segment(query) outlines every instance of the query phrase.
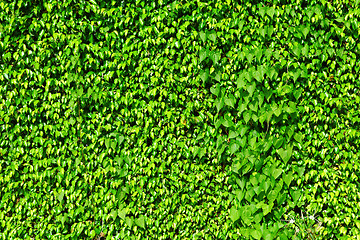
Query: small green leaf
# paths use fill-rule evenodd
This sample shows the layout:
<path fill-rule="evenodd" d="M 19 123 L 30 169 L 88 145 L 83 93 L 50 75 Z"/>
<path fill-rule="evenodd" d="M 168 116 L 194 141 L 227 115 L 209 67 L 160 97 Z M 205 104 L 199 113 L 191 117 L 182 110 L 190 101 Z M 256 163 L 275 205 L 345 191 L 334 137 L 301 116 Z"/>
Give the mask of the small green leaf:
<path fill-rule="evenodd" d="M 260 6 L 259 9 L 258 13 L 262 16 L 260 17 L 264 17 L 265 13 L 265 7 Z"/>
<path fill-rule="evenodd" d="M 293 96 L 294 94 L 294 97 L 298 100 L 300 98 L 302 90 L 301 92 L 300 88 L 299 90 L 294 91 Z"/>
<path fill-rule="evenodd" d="M 220 110 L 221 110 L 224 105 L 224 99 L 222 98 L 216 98 L 214 103 L 217 108 L 218 113 Z"/>
<path fill-rule="evenodd" d="M 261 82 L 262 78 L 261 77 L 261 73 L 260 75 L 259 71 L 256 71 L 252 73 L 254 78 L 259 82 Z"/>
<path fill-rule="evenodd" d="M 62 190 L 58 195 L 58 197 L 57 197 L 60 202 L 64 201 L 63 200 L 64 194 L 64 190 Z"/>
<path fill-rule="evenodd" d="M 239 135 L 238 132 L 230 130 L 229 137 L 231 139 L 237 137 Z"/>
<path fill-rule="evenodd" d="M 220 92 L 220 84 L 218 83 L 216 84 L 210 88 L 211 94 L 212 92 L 215 96 L 219 97 L 218 96 Z"/>
<path fill-rule="evenodd" d="M 112 210 L 109 215 L 109 218 L 110 216 L 113 220 L 117 220 L 115 219 L 119 216 L 118 215 L 116 210 Z"/>
<path fill-rule="evenodd" d="M 143 215 L 142 214 L 139 218 L 135 219 L 135 224 L 140 227 L 144 229 L 145 229 L 145 219 Z"/>
<path fill-rule="evenodd" d="M 201 159 L 206 153 L 206 148 L 199 148 L 199 159 Z"/>
<path fill-rule="evenodd" d="M 201 31 L 199 35 L 200 35 L 201 40 L 204 42 L 206 41 L 206 34 L 205 33 Z"/>
<path fill-rule="evenodd" d="M 270 6 L 267 10 L 267 13 L 270 17 L 272 19 L 275 13 L 275 9 L 271 7 Z"/>
<path fill-rule="evenodd" d="M 245 79 L 249 80 L 247 81 L 250 82 L 252 81 L 252 77 L 248 71 L 244 71 L 243 73 L 243 77 L 244 75 Z"/>
<path fill-rule="evenodd" d="M 208 39 L 214 42 L 216 41 L 216 33 L 214 32 L 210 32 L 210 34 L 209 32 L 207 36 L 208 38 Z"/>
<path fill-rule="evenodd" d="M 308 26 L 306 26 L 302 25 L 301 30 L 305 38 L 306 38 L 310 30 Z"/>
<path fill-rule="evenodd" d="M 208 56 L 208 50 L 204 48 L 203 47 L 200 51 L 200 62 L 201 62 L 207 58 Z"/>
<path fill-rule="evenodd" d="M 124 209 L 120 210 L 119 208 L 118 212 L 118 216 L 122 219 L 125 220 L 126 218 L 126 210 Z"/>
<path fill-rule="evenodd" d="M 282 174 L 283 170 L 281 169 L 274 169 L 272 172 L 272 176 L 276 179 Z"/>
<path fill-rule="evenodd" d="M 263 211 L 264 216 L 265 216 L 269 213 L 270 213 L 274 205 L 274 202 L 272 201 L 270 201 L 269 204 L 264 204 L 261 206 Z"/>
<path fill-rule="evenodd" d="M 115 141 L 111 141 L 110 145 L 113 150 L 115 151 L 116 150 L 117 142 Z"/>
<path fill-rule="evenodd" d="M 239 148 L 240 147 L 238 143 L 236 142 L 235 142 L 231 145 L 230 149 L 230 153 L 231 155 L 235 153 Z"/>
<path fill-rule="evenodd" d="M 285 163 L 287 163 L 290 159 L 292 155 L 292 147 L 291 147 L 288 145 L 286 149 L 281 148 L 277 150 L 278 153 Z"/>
<path fill-rule="evenodd" d="M 241 217 L 240 212 L 240 211 L 233 206 L 230 210 L 230 217 L 233 223 L 234 222 L 236 221 Z"/>
<path fill-rule="evenodd" d="M 256 86 L 256 84 L 254 83 L 252 84 L 247 86 L 247 91 L 249 92 L 250 98 L 252 96 L 255 90 Z"/>
<path fill-rule="evenodd" d="M 261 239 L 262 235 L 260 231 L 256 229 L 253 229 L 251 233 L 251 236 L 256 239 Z"/>
<path fill-rule="evenodd" d="M 280 105 L 278 106 L 276 106 L 278 107 L 274 109 L 273 112 L 277 117 L 279 117 L 282 111 L 282 106 Z"/>
<path fill-rule="evenodd" d="M 110 139 L 106 138 L 108 139 L 105 139 L 105 145 L 107 149 L 110 147 Z"/>
<path fill-rule="evenodd" d="M 201 70 L 200 74 L 200 78 L 204 81 L 202 82 L 205 83 L 209 76 L 209 69 L 204 69 L 206 70 Z"/>
<path fill-rule="evenodd" d="M 133 222 L 132 218 L 128 217 L 127 217 L 125 222 L 126 222 L 127 225 L 131 228 L 133 226 Z"/>
<path fill-rule="evenodd" d="M 295 203 L 296 202 L 299 200 L 299 199 L 301 195 L 301 190 L 290 190 L 290 193 Z"/>
<path fill-rule="evenodd" d="M 176 41 L 175 44 L 176 48 L 180 48 L 180 44 L 179 41 Z"/>
<path fill-rule="evenodd" d="M 77 122 L 76 121 L 75 119 L 71 117 L 69 121 L 70 124 L 73 125 Z"/>
<path fill-rule="evenodd" d="M 225 99 L 225 104 L 233 108 L 235 107 L 235 98 L 231 93 L 228 98 Z"/>
<path fill-rule="evenodd" d="M 243 73 L 241 73 L 238 78 L 236 84 L 237 82 L 237 87 L 241 89 L 245 87 L 246 85 L 246 81 Z"/>
<path fill-rule="evenodd" d="M 294 136 L 294 138 L 297 142 L 301 143 L 303 138 L 303 137 L 300 133 L 296 133 Z"/>
<path fill-rule="evenodd" d="M 220 59 L 221 55 L 220 51 L 217 50 L 213 50 L 212 52 L 211 50 L 210 57 L 213 62 L 213 64 L 217 64 Z"/>
<path fill-rule="evenodd" d="M 251 117 L 251 111 L 247 111 L 243 113 L 243 115 L 246 125 L 248 123 Z"/>
<path fill-rule="evenodd" d="M 125 139 L 124 136 L 118 136 L 117 139 L 119 147 L 124 140 Z"/>
<path fill-rule="evenodd" d="M 239 202 L 241 202 L 241 200 L 242 200 L 244 196 L 244 192 L 242 190 L 238 189 L 236 191 L 235 189 L 235 194 Z"/>
<path fill-rule="evenodd" d="M 293 176 L 291 172 L 290 172 L 284 176 L 283 175 L 283 179 L 287 186 L 289 187 L 293 179 Z"/>

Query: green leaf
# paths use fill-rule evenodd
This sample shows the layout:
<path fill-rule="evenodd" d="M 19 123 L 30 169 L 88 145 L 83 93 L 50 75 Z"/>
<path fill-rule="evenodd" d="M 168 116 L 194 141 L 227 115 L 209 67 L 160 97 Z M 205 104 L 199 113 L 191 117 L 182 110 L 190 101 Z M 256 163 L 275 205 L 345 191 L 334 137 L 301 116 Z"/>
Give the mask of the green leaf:
<path fill-rule="evenodd" d="M 244 196 L 244 192 L 242 190 L 238 189 L 236 191 L 235 189 L 235 194 L 239 202 L 241 202 L 241 200 L 242 200 Z"/>
<path fill-rule="evenodd" d="M 248 52 L 246 52 L 246 57 L 249 65 L 250 64 L 252 63 L 252 60 L 254 56 L 250 51 Z"/>
<path fill-rule="evenodd" d="M 245 71 L 244 70 L 243 75 L 248 81 L 249 82 L 253 81 L 252 80 L 252 76 L 251 76 L 249 71 Z"/>
<path fill-rule="evenodd" d="M 303 135 L 299 133 L 295 133 L 294 138 L 297 142 L 302 143 L 303 136 L 301 136 Z"/>
<path fill-rule="evenodd" d="M 300 189 L 298 190 L 290 190 L 290 194 L 292 197 L 295 203 L 296 202 L 299 200 L 299 199 L 301 195 L 301 191 Z"/>
<path fill-rule="evenodd" d="M 278 74 L 278 73 L 274 68 L 270 68 L 270 71 L 267 73 L 269 78 L 272 80 L 275 80 L 277 78 Z"/>
<path fill-rule="evenodd" d="M 200 74 L 200 78 L 204 81 L 202 82 L 205 83 L 209 76 L 209 69 L 204 69 L 206 70 L 201 70 Z"/>
<path fill-rule="evenodd" d="M 284 141 L 284 139 L 285 138 L 281 137 L 277 139 L 276 140 L 273 144 L 276 149 L 279 149 L 282 145 Z"/>
<path fill-rule="evenodd" d="M 280 104 L 278 107 L 277 105 L 275 109 L 273 109 L 273 113 L 278 117 L 279 117 L 282 111 L 282 107 Z"/>
<path fill-rule="evenodd" d="M 310 31 L 309 26 L 302 25 L 301 28 L 301 30 L 305 38 L 306 38 L 309 32 Z"/>
<path fill-rule="evenodd" d="M 201 31 L 199 34 L 202 41 L 205 42 L 206 40 L 206 34 L 205 33 Z"/>
<path fill-rule="evenodd" d="M 266 32 L 265 28 L 260 28 L 259 31 L 260 35 L 264 38 L 266 34 Z"/>
<path fill-rule="evenodd" d="M 252 215 L 252 211 L 250 210 L 254 207 L 249 205 L 248 205 L 243 207 L 242 208 L 240 212 L 241 216 L 241 217 L 244 222 L 246 225 L 250 225 L 251 224 L 253 219 Z"/>
<path fill-rule="evenodd" d="M 221 55 L 220 51 L 217 50 L 213 50 L 212 52 L 211 50 L 210 57 L 213 62 L 213 64 L 217 64 L 220 59 Z"/>
<path fill-rule="evenodd" d="M 206 148 L 199 148 L 199 159 L 201 159 L 206 153 Z"/>
<path fill-rule="evenodd" d="M 301 46 L 298 44 L 296 44 L 293 48 L 293 50 L 294 54 L 298 57 L 300 57 L 301 51 Z"/>
<path fill-rule="evenodd" d="M 295 72 L 293 72 L 294 81 L 296 81 L 301 75 L 301 69 L 297 69 L 297 71 Z"/>
<path fill-rule="evenodd" d="M 57 197 L 60 202 L 64 201 L 63 200 L 64 194 L 64 190 L 61 190 L 61 191 L 58 195 Z"/>
<path fill-rule="evenodd" d="M 261 16 L 262 17 L 264 17 L 265 13 L 265 7 L 260 6 L 258 12 Z"/>
<path fill-rule="evenodd" d="M 193 149 L 193 158 L 197 157 L 195 156 L 198 155 L 200 148 L 197 146 L 196 145 Z"/>
<path fill-rule="evenodd" d="M 208 32 L 207 38 L 212 41 L 215 42 L 216 40 L 216 33 L 214 32 L 210 32 L 209 34 Z"/>
<path fill-rule="evenodd" d="M 105 145 L 107 149 L 110 147 L 110 139 L 106 138 L 108 139 L 105 139 Z"/>
<path fill-rule="evenodd" d="M 218 83 L 216 84 L 210 88 L 211 93 L 212 93 L 216 96 L 218 97 L 220 92 L 220 84 Z"/>
<path fill-rule="evenodd" d="M 277 150 L 278 153 L 284 162 L 287 163 L 290 159 L 292 155 L 292 145 L 290 148 L 290 144 L 289 146 L 288 144 L 286 149 L 281 148 Z"/>
<path fill-rule="evenodd" d="M 77 122 L 76 121 L 72 116 L 69 121 L 70 124 L 73 125 Z"/>
<path fill-rule="evenodd" d="M 247 87 L 247 91 L 249 92 L 250 98 L 252 96 L 255 90 L 256 86 L 256 84 L 254 83 L 252 84 L 250 86 L 250 83 Z"/>
<path fill-rule="evenodd" d="M 239 148 L 239 144 L 236 142 L 235 142 L 231 145 L 230 149 L 230 153 L 231 155 L 235 153 Z"/>
<path fill-rule="evenodd" d="M 261 207 L 263 211 L 264 216 L 265 216 L 269 213 L 270 213 L 274 205 L 274 202 L 272 201 L 270 201 L 269 204 L 263 204 Z"/>
<path fill-rule="evenodd" d="M 241 73 L 238 78 L 237 81 L 237 87 L 240 89 L 244 88 L 246 85 L 246 81 L 244 77 L 244 75 L 245 74 Z"/>
<path fill-rule="evenodd" d="M 258 71 L 256 71 L 252 73 L 253 77 L 259 82 L 261 82 L 262 78 L 260 72 Z"/>
<path fill-rule="evenodd" d="M 110 216 L 113 220 L 117 220 L 116 219 L 118 215 L 117 211 L 116 210 L 112 210 L 109 215 L 109 218 Z"/>
<path fill-rule="evenodd" d="M 283 170 L 281 169 L 274 169 L 272 172 L 272 176 L 276 179 L 282 174 Z"/>
<path fill-rule="evenodd" d="M 139 218 L 135 219 L 135 224 L 140 227 L 144 229 L 145 229 L 145 219 L 143 215 L 142 214 Z"/>
<path fill-rule="evenodd" d="M 230 210 L 230 217 L 233 223 L 234 222 L 236 221 L 241 217 L 240 212 L 240 211 L 233 206 Z"/>
<path fill-rule="evenodd" d="M 131 228 L 133 226 L 133 222 L 132 218 L 128 217 L 127 217 L 125 222 L 126 222 L 127 225 Z"/>
<path fill-rule="evenodd" d="M 306 45 L 302 48 L 302 55 L 306 57 L 308 56 L 309 49 L 309 45 L 308 44 L 304 44 Z"/>
<path fill-rule="evenodd" d="M 214 103 L 217 108 L 218 113 L 222 108 L 224 105 L 224 98 L 216 98 Z"/>
<path fill-rule="evenodd" d="M 263 50 L 259 47 L 260 48 L 256 48 L 254 52 L 256 58 L 258 62 L 260 62 L 262 55 Z"/>
<path fill-rule="evenodd" d="M 115 151 L 116 150 L 117 142 L 115 141 L 111 141 L 110 145 L 113 150 Z"/>
<path fill-rule="evenodd" d="M 305 12 L 310 20 L 310 18 L 311 18 L 314 12 L 313 9 L 312 9 L 308 7 L 307 8 L 305 11 Z"/>
<path fill-rule="evenodd" d="M 251 117 L 251 111 L 247 111 L 243 113 L 243 115 L 246 125 L 248 123 Z"/>
<path fill-rule="evenodd" d="M 293 179 L 293 177 L 292 173 L 289 172 L 289 173 L 284 176 L 283 175 L 283 179 L 287 186 L 289 187 Z"/>
<path fill-rule="evenodd" d="M 294 97 L 298 100 L 300 98 L 302 90 L 301 92 L 300 88 L 299 90 L 294 91 L 293 96 L 294 94 Z"/>
<path fill-rule="evenodd" d="M 118 145 L 120 146 L 124 140 L 125 139 L 124 136 L 122 136 L 118 135 L 117 137 Z"/>
<path fill-rule="evenodd" d="M 120 210 L 119 208 L 118 212 L 118 216 L 122 219 L 125 220 L 126 218 L 126 210 L 124 209 Z"/>
<path fill-rule="evenodd" d="M 225 99 L 225 104 L 233 108 L 235 107 L 235 98 L 231 93 L 228 98 Z"/>
<path fill-rule="evenodd" d="M 179 41 L 176 41 L 175 44 L 176 48 L 180 48 L 180 44 Z"/>
<path fill-rule="evenodd" d="M 220 82 L 221 78 L 221 73 L 217 72 L 215 78 L 216 81 Z"/>
<path fill-rule="evenodd" d="M 267 10 L 267 13 L 271 19 L 272 19 L 275 13 L 275 9 L 271 7 L 270 6 Z"/>
<path fill-rule="evenodd" d="M 208 57 L 208 50 L 204 48 L 203 47 L 200 51 L 200 63 Z"/>
<path fill-rule="evenodd" d="M 256 229 L 253 229 L 251 235 L 253 238 L 257 239 L 261 239 L 262 235 L 260 231 Z"/>
<path fill-rule="evenodd" d="M 231 139 L 236 137 L 240 134 L 238 132 L 230 130 L 229 137 Z"/>

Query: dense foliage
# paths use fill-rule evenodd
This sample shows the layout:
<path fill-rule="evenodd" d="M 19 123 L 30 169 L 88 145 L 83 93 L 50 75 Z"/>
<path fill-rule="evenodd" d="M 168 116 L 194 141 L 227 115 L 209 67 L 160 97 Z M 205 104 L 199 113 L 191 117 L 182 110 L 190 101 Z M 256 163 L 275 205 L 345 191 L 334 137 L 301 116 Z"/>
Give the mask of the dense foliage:
<path fill-rule="evenodd" d="M 339 239 L 360 236 L 359 191 L 360 103 L 359 84 L 360 15 L 359 1 L 334 0 L 330 1 L 198 1 L 113 1 L 79 0 L 49 1 L 19 0 L 0 3 L 0 238 L 5 239 L 313 239 Z"/>

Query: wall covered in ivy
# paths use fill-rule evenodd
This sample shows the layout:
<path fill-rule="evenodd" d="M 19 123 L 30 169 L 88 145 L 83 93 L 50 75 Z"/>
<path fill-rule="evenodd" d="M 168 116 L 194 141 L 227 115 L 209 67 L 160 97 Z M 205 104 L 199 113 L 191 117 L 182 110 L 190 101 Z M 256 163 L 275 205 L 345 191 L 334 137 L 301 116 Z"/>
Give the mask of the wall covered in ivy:
<path fill-rule="evenodd" d="M 73 0 L 55 1 L 20 0 L 0 1 L 0 239 L 347 239 L 360 236 L 359 192 L 360 102 L 359 59 L 360 1 L 284 1 L 280 0 L 268 1 L 95 1 Z"/>

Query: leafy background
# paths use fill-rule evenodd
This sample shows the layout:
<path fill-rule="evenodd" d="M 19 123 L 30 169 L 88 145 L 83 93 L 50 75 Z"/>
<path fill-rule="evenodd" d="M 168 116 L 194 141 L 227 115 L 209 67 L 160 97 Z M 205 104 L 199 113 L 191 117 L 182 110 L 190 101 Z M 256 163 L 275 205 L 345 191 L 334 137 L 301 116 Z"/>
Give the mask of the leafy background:
<path fill-rule="evenodd" d="M 0 189 L 0 237 L 17 239 L 207 239 L 303 239 L 308 237 L 323 239 L 346 239 L 360 235 L 359 202 L 359 113 L 359 1 L 189 1 L 68 1 L 20 1 L 0 2 L 0 84 Z"/>

